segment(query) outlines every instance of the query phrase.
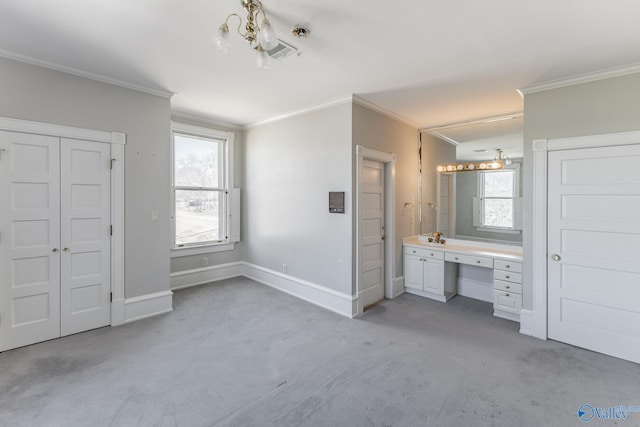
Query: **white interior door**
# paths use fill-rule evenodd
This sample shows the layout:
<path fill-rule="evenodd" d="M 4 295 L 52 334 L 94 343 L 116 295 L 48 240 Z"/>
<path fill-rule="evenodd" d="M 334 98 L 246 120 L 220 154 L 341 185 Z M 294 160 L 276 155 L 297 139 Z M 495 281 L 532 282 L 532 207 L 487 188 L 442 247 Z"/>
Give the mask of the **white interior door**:
<path fill-rule="evenodd" d="M 360 243 L 360 264 L 359 296 L 362 300 L 364 308 L 384 298 L 384 228 L 385 220 L 384 216 L 385 202 L 384 192 L 385 184 L 384 164 L 376 161 L 364 160 L 361 167 L 360 192 Z"/>
<path fill-rule="evenodd" d="M 108 144 L 68 139 L 62 139 L 61 144 L 61 297 L 61 336 L 108 325 L 110 321 L 110 148 Z"/>
<path fill-rule="evenodd" d="M 640 145 L 619 147 L 591 148 L 550 152 L 548 159 L 548 333 L 549 338 L 640 363 L 640 167 Z"/>
<path fill-rule="evenodd" d="M 59 191 L 60 168 L 59 157 L 59 138 L 21 133 L 0 131 L 0 336 L 0 351 L 54 338 L 60 336 L 60 220 Z"/>

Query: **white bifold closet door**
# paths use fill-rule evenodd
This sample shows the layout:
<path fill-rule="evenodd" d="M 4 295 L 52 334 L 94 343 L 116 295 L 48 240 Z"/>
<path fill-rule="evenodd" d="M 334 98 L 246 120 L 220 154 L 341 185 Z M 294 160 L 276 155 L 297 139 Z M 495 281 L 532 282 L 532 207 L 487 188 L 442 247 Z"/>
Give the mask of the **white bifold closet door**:
<path fill-rule="evenodd" d="M 106 144 L 23 133 L 1 131 L 0 139 L 0 351 L 18 347 L 110 324 L 110 145 Z"/>

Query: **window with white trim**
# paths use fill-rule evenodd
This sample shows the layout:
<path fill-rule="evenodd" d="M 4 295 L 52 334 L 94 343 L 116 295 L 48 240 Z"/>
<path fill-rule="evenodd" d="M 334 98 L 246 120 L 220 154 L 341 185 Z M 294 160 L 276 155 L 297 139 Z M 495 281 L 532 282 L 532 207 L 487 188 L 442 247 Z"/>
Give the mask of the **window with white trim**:
<path fill-rule="evenodd" d="M 495 232 L 517 233 L 521 228 L 521 199 L 519 195 L 519 168 L 517 164 L 512 167 L 506 167 L 500 170 L 484 171 L 478 171 L 478 196 L 474 200 L 474 224 L 479 230 Z"/>
<path fill-rule="evenodd" d="M 172 194 L 173 208 L 172 225 L 174 249 L 205 247 L 228 244 L 238 240 L 233 231 L 239 223 L 239 212 L 234 212 L 234 207 L 239 208 L 238 202 L 231 199 L 238 193 L 231 190 L 232 180 L 233 133 L 219 131 L 173 122 L 172 127 Z"/>

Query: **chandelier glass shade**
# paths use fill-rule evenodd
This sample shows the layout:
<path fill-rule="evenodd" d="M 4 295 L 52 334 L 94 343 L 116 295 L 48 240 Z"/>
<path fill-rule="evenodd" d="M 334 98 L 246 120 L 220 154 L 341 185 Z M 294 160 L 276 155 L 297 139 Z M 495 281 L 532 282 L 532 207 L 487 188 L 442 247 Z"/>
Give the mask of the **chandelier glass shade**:
<path fill-rule="evenodd" d="M 243 37 L 248 44 L 256 50 L 256 58 L 255 63 L 258 68 L 270 68 L 270 58 L 267 52 L 277 46 L 279 42 L 275 31 L 264 11 L 262 4 L 259 0 L 239 0 L 247 14 L 244 32 L 241 29 L 243 21 L 240 15 L 233 13 L 228 15 L 224 22 L 218 29 L 214 37 L 214 42 L 217 49 L 226 55 L 229 51 L 230 45 L 229 21 L 233 16 L 239 19 L 237 30 L 239 35 Z M 262 17 L 262 22 L 258 24 L 260 14 Z"/>

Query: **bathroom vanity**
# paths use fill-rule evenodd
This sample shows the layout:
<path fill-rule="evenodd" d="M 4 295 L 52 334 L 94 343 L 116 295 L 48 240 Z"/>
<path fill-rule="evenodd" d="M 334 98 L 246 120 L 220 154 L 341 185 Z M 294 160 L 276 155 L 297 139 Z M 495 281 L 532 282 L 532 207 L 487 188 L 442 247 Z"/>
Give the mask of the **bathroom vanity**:
<path fill-rule="evenodd" d="M 426 236 L 415 236 L 403 239 L 404 283 L 406 292 L 445 302 L 458 293 L 458 271 L 460 265 L 468 265 L 484 269 L 491 269 L 494 315 L 503 318 L 519 322 L 522 305 L 522 248 L 517 246 L 453 239 L 447 239 L 444 244 L 427 241 Z"/>

